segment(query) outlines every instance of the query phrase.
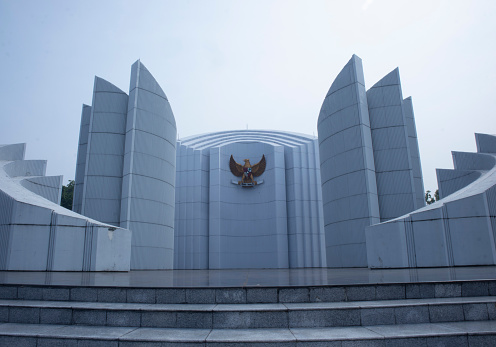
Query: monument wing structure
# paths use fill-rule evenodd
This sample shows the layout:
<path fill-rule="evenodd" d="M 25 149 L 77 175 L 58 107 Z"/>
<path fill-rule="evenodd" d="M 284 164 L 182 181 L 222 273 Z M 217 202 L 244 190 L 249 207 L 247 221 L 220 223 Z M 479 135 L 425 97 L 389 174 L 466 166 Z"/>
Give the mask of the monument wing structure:
<path fill-rule="evenodd" d="M 369 267 L 376 268 L 432 267 L 449 266 L 486 265 L 496 264 L 496 248 L 495 244 L 496 226 L 496 147 L 496 135 L 475 134 L 478 153 L 453 152 L 454 170 L 438 169 L 437 176 L 441 200 L 395 219 L 368 227 L 366 233 Z"/>
<path fill-rule="evenodd" d="M 95 77 L 92 106 L 83 105 L 76 170 L 75 187 L 73 205 L 75 211 L 110 224 L 132 230 L 131 269 L 169 269 L 173 268 L 174 238 L 174 206 L 176 143 L 177 130 L 173 113 L 166 95 L 146 67 L 138 60 L 132 65 L 129 95 L 100 77 Z"/>
<path fill-rule="evenodd" d="M 354 55 L 334 80 L 324 100 L 318 119 L 318 130 L 325 230 L 327 267 L 367 267 L 367 250 L 365 228 L 371 225 L 397 217 L 423 206 L 423 186 L 419 154 L 411 98 L 403 99 L 398 69 L 393 70 L 366 92 L 361 58 Z"/>
<path fill-rule="evenodd" d="M 0 145 L 0 270 L 35 271 L 128 271 L 130 267 L 131 231 L 102 223 L 66 209 L 60 206 L 62 183 L 62 176 L 45 176 L 46 160 L 24 160 L 25 144 Z"/>

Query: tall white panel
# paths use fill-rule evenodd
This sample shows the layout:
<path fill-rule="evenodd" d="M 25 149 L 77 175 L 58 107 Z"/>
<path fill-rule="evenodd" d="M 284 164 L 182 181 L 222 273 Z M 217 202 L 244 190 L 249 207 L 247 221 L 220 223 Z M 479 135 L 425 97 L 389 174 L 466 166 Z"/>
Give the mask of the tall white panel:
<path fill-rule="evenodd" d="M 320 162 L 327 262 L 327 267 L 363 267 L 367 265 L 365 238 L 365 226 L 379 222 L 379 213 L 374 161 L 367 100 L 361 59 L 354 55 L 341 71 L 333 82 L 321 108 L 318 123 Z"/>
<path fill-rule="evenodd" d="M 173 265 L 174 241 L 174 213 L 175 203 L 174 196 L 176 165 L 176 155 L 175 151 L 177 131 L 173 114 L 166 96 L 154 78 L 142 63 L 138 60 L 132 67 L 127 116 L 123 176 L 120 225 L 132 230 L 131 269 L 171 269 Z M 160 195 L 152 195 L 144 196 L 141 191 L 133 188 L 139 185 L 143 187 L 151 186 L 153 190 L 164 193 Z"/>

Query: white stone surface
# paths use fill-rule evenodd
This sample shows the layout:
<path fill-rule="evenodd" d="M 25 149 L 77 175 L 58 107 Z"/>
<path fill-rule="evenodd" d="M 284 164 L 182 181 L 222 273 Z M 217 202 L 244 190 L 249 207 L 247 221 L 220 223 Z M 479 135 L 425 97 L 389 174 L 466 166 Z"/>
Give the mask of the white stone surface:
<path fill-rule="evenodd" d="M 76 173 L 73 209 L 85 215 L 103 222 L 133 230 L 132 237 L 131 269 L 170 269 L 173 265 L 173 250 L 175 167 L 176 124 L 167 97 L 151 74 L 139 60 L 132 65 L 129 95 L 110 83 L 100 78 L 95 78 L 92 107 L 83 105 Z"/>
<path fill-rule="evenodd" d="M 416 131 L 411 98 L 403 100 L 398 68 L 394 70 L 379 81 L 366 92 L 361 60 L 354 54 L 351 59 L 335 79 L 324 101 L 319 115 L 318 126 L 326 243 L 327 265 L 331 267 L 356 267 L 367 266 L 367 254 L 365 228 L 370 225 L 400 216 L 413 210 L 418 206 L 423 206 L 424 193 Z"/>
<path fill-rule="evenodd" d="M 310 136 L 274 131 L 249 130 L 243 131 L 228 131 L 194 136 L 178 141 L 177 161 L 175 243 L 175 268 L 183 269 L 320 267 L 325 265 L 323 225 L 323 214 L 321 202 L 320 175 L 317 158 L 318 152 L 316 139 Z M 267 166 L 263 175 L 254 179 L 265 183 L 251 188 L 243 188 L 231 182 L 240 180 L 229 171 L 229 159 L 231 154 L 239 164 L 247 157 L 254 166 L 265 154 Z"/>
<path fill-rule="evenodd" d="M 130 265 L 131 231 L 124 229 L 116 228 L 88 218 L 59 206 L 62 181 L 62 176 L 48 177 L 30 176 L 34 173 L 45 173 L 46 161 L 29 161 L 23 163 L 25 144 L 20 145 L 0 146 L 0 270 L 39 271 L 129 271 Z"/>
<path fill-rule="evenodd" d="M 496 265 L 496 247 L 495 243 L 496 225 L 495 215 L 496 211 L 496 143 L 495 136 L 480 134 L 476 134 L 478 153 L 469 153 L 453 152 L 455 170 L 438 170 L 438 181 L 444 197 L 437 202 L 390 221 L 366 228 L 368 260 L 370 268 L 412 267 L 464 266 L 471 265 Z"/>

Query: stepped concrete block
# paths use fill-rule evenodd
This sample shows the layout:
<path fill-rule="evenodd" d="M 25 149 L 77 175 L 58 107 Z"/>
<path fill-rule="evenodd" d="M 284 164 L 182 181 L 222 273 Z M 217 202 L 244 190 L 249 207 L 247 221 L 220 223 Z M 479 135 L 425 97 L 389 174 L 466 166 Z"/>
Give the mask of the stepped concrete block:
<path fill-rule="evenodd" d="M 156 311 L 151 312 L 143 311 L 141 314 L 141 326 L 144 327 L 170 328 L 176 327 L 176 312 Z"/>
<path fill-rule="evenodd" d="M 130 326 L 139 327 L 141 324 L 141 313 L 138 311 L 107 311 L 106 318 L 106 325 L 111 326 Z"/>
<path fill-rule="evenodd" d="M 496 320 L 496 303 L 489 303 L 488 302 L 487 307 L 489 318 L 489 320 Z"/>
<path fill-rule="evenodd" d="M 480 304 L 464 304 L 463 307 L 464 315 L 464 319 L 467 321 L 475 321 L 488 320 L 489 318 L 487 304 L 482 303 Z"/>
<path fill-rule="evenodd" d="M 194 304 L 211 303 L 215 302 L 215 289 L 186 289 L 186 302 L 189 303 Z"/>
<path fill-rule="evenodd" d="M 459 305 L 430 305 L 429 310 L 430 322 L 434 323 L 437 322 L 449 322 L 464 321 L 464 316 L 463 307 Z"/>
<path fill-rule="evenodd" d="M 80 325 L 106 326 L 106 312 L 102 310 L 95 310 L 77 309 L 73 309 L 73 321 L 75 325 Z"/>
<path fill-rule="evenodd" d="M 435 298 L 454 297 L 460 297 L 461 295 L 461 284 L 457 283 L 439 283 L 435 284 Z"/>
<path fill-rule="evenodd" d="M 474 335 L 469 335 L 468 338 L 468 345 L 477 347 L 481 346 L 495 346 L 496 344 L 496 336 L 492 335 L 478 335 L 480 336 Z"/>
<path fill-rule="evenodd" d="M 433 284 L 420 284 L 422 285 L 414 284 L 407 284 L 406 287 L 406 299 L 428 298 L 432 298 L 435 297 L 435 285 Z"/>
<path fill-rule="evenodd" d="M 205 312 L 185 311 L 187 312 L 178 311 L 176 317 L 176 327 L 179 328 L 204 329 L 211 329 L 213 325 L 212 320 L 212 312 Z"/>
<path fill-rule="evenodd" d="M 277 343 L 277 346 L 285 346 L 285 342 L 289 346 L 294 346 L 296 340 L 292 333 L 287 329 L 258 329 L 254 330 L 242 329 L 231 330 L 225 329 L 215 329 L 207 336 L 207 346 L 226 346 L 225 343 L 236 344 L 246 344 L 253 345 L 257 343 Z"/>
<path fill-rule="evenodd" d="M 465 282 L 461 284 L 461 288 L 462 296 L 466 297 L 479 296 L 485 296 L 490 295 L 489 292 L 489 287 L 487 282 Z"/>
<path fill-rule="evenodd" d="M 173 289 L 170 288 L 166 289 L 156 289 L 156 303 L 159 304 L 166 304 L 185 303 L 186 301 L 186 290 L 184 289 Z"/>
<path fill-rule="evenodd" d="M 417 307 L 411 306 L 411 307 L 408 306 L 404 307 L 396 307 L 394 310 L 395 319 L 397 324 L 410 324 L 429 323 L 429 310 L 427 306 L 421 306 Z"/>
<path fill-rule="evenodd" d="M 246 303 L 278 303 L 278 295 L 277 288 L 246 288 Z"/>
<path fill-rule="evenodd" d="M 37 347 L 78 347 L 78 340 L 76 339 L 67 339 L 45 338 L 38 338 L 37 341 Z"/>
<path fill-rule="evenodd" d="M 118 288 L 98 288 L 97 291 L 97 297 L 99 302 L 126 302 L 127 291 L 126 289 Z"/>
<path fill-rule="evenodd" d="M 279 302 L 284 303 L 290 303 L 309 302 L 309 289 L 307 288 L 283 288 L 279 289 Z"/>
<path fill-rule="evenodd" d="M 155 289 L 128 289 L 127 292 L 127 302 L 130 303 L 149 303 L 151 304 L 155 303 L 155 298 L 156 294 Z"/>
<path fill-rule="evenodd" d="M 405 299 L 405 289 L 404 285 L 389 285 L 385 286 L 377 286 L 376 289 L 376 299 L 379 300 Z"/>
<path fill-rule="evenodd" d="M 347 287 L 346 289 L 347 301 L 358 301 L 375 300 L 376 296 L 376 287 L 374 286 L 357 286 L 355 287 Z"/>
<path fill-rule="evenodd" d="M 373 308 L 371 309 L 364 309 L 360 310 L 361 312 L 361 325 L 376 325 L 395 324 L 395 308 Z"/>
<path fill-rule="evenodd" d="M 346 301 L 346 291 L 344 287 L 318 287 L 316 288 L 310 288 L 310 302 L 335 302 Z"/>
<path fill-rule="evenodd" d="M 42 300 L 43 298 L 43 289 L 45 288 L 37 287 L 19 287 L 17 293 L 17 297 L 18 299 L 27 300 Z"/>
<path fill-rule="evenodd" d="M 329 326 L 333 327 L 344 326 L 355 326 L 360 325 L 361 316 L 358 307 L 353 309 L 325 310 L 309 310 L 301 311 L 299 310 L 289 311 L 289 328 L 318 327 L 322 327 Z"/>
<path fill-rule="evenodd" d="M 246 292 L 245 290 L 236 288 L 237 289 L 228 289 L 224 288 L 222 289 L 216 289 L 216 303 L 223 304 L 227 304 L 246 303 Z"/>
<path fill-rule="evenodd" d="M 9 318 L 9 308 L 7 307 L 0 307 L 0 322 L 8 322 Z"/>
<path fill-rule="evenodd" d="M 72 324 L 72 309 L 45 308 L 40 309 L 40 324 Z"/>
<path fill-rule="evenodd" d="M 291 330 L 298 342 L 303 342 L 307 343 L 311 341 L 327 341 L 331 335 L 333 340 L 338 340 L 344 342 L 352 340 L 371 339 L 368 341 L 381 340 L 384 338 L 379 334 L 363 327 L 338 327 L 336 328 L 325 328 L 309 329 L 295 328 Z"/>
<path fill-rule="evenodd" d="M 53 300 L 68 301 L 70 297 L 70 290 L 67 288 L 43 288 L 43 300 Z"/>
<path fill-rule="evenodd" d="M 18 307 L 9 307 L 9 321 L 13 323 L 23 323 L 36 324 L 40 323 L 39 319 L 40 313 L 40 308 Z"/>
<path fill-rule="evenodd" d="M 269 311 L 271 312 L 264 311 L 260 312 L 254 311 L 245 312 L 227 311 L 218 311 L 213 313 L 213 329 L 243 329 L 266 328 L 288 328 L 288 315 L 286 311 Z"/>
<path fill-rule="evenodd" d="M 37 345 L 37 339 L 34 337 L 24 337 L 4 336 L 0 336 L 0 345 L 5 346 L 27 347 L 36 347 Z"/>
<path fill-rule="evenodd" d="M 17 299 L 18 293 L 18 288 L 15 286 L 0 286 L 0 298 L 3 299 Z"/>
<path fill-rule="evenodd" d="M 203 329 L 165 329 L 141 328 L 133 331 L 120 338 L 119 342 L 125 346 L 139 346 L 139 343 L 154 343 L 152 342 L 160 343 L 160 346 L 164 345 L 168 347 L 168 343 L 177 343 L 181 346 L 189 346 L 189 342 L 192 345 L 196 345 L 199 343 L 204 343 L 211 330 Z M 134 344 L 135 341 L 138 345 Z"/>
<path fill-rule="evenodd" d="M 77 301 L 94 302 L 98 301 L 98 289 L 94 288 L 79 288 L 75 287 L 70 289 L 70 300 L 73 301 Z"/>

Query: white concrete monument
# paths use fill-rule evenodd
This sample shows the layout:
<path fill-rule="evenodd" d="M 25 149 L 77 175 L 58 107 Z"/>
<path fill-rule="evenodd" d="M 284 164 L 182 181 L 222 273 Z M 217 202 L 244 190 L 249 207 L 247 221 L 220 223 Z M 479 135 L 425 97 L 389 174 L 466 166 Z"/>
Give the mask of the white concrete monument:
<path fill-rule="evenodd" d="M 62 176 L 45 177 L 46 161 L 40 160 L 24 160 L 25 144 L 0 145 L 0 270 L 35 271 L 128 271 L 130 267 L 131 231 L 93 220 L 66 209 L 60 206 Z"/>

